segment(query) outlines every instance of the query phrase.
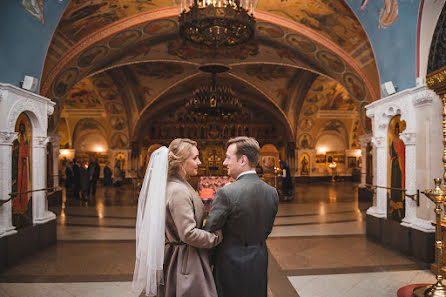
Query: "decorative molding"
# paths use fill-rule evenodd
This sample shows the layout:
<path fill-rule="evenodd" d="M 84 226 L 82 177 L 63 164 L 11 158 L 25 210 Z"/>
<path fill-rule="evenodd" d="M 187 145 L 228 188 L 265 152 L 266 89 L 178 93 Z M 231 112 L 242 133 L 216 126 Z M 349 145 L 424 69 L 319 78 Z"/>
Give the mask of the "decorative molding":
<path fill-rule="evenodd" d="M 84 118 L 101 118 L 106 116 L 106 113 L 104 109 L 87 109 L 89 110 L 81 109 L 70 109 L 68 110 L 64 110 L 62 111 L 60 116 L 62 117 L 69 118 L 77 117 Z"/>
<path fill-rule="evenodd" d="M 42 103 L 49 104 L 54 106 L 56 103 L 51 101 L 50 99 L 40 95 L 34 93 L 23 89 L 12 85 L 10 84 L 0 83 L 0 91 L 6 92 L 7 91 L 20 97 L 23 98 L 31 99 L 40 103 Z"/>
<path fill-rule="evenodd" d="M 375 136 L 371 138 L 371 142 L 375 145 L 375 147 L 379 148 L 380 147 L 384 147 L 386 139 L 385 137 L 377 137 Z"/>
<path fill-rule="evenodd" d="M 49 142 L 50 138 L 45 136 L 35 136 L 37 137 L 33 137 L 33 147 L 46 147 L 47 143 Z"/>
<path fill-rule="evenodd" d="M 8 130 L 13 131 L 15 128 L 15 124 L 18 118 L 18 117 L 22 112 L 29 111 L 33 113 L 37 119 L 37 122 L 40 117 L 41 117 L 41 113 L 39 109 L 38 103 L 32 99 L 26 98 L 26 99 L 18 101 L 18 102 L 14 104 L 9 113 L 8 120 Z M 36 123 L 31 117 L 31 121 L 33 125 L 33 128 L 40 128 L 39 122 Z M 44 127 L 46 131 L 46 129 L 48 127 Z"/>
<path fill-rule="evenodd" d="M 0 102 L 4 99 L 6 98 L 6 91 L 0 89 Z"/>
<path fill-rule="evenodd" d="M 414 106 L 418 107 L 420 106 L 431 105 L 433 100 L 436 95 L 432 90 L 426 89 L 424 90 L 423 90 L 414 94 L 413 96 L 413 100 L 412 101 Z"/>
<path fill-rule="evenodd" d="M 333 119 L 355 119 L 359 117 L 359 112 L 355 111 L 337 111 L 325 110 L 321 110 L 316 113 L 316 118 L 320 118 L 322 119 L 326 118 Z"/>
<path fill-rule="evenodd" d="M 400 137 L 405 144 L 408 145 L 415 145 L 416 143 L 416 133 L 402 132 L 401 134 L 400 132 Z"/>
<path fill-rule="evenodd" d="M 384 112 L 384 116 L 391 118 L 399 114 L 401 114 L 401 108 L 399 106 L 392 104 L 393 105 L 389 105 Z"/>
<path fill-rule="evenodd" d="M 0 132 L 0 145 L 12 145 L 12 143 L 18 136 L 18 132 Z"/>
<path fill-rule="evenodd" d="M 47 106 L 47 114 L 48 116 L 53 114 L 54 112 L 54 106 L 49 104 Z"/>

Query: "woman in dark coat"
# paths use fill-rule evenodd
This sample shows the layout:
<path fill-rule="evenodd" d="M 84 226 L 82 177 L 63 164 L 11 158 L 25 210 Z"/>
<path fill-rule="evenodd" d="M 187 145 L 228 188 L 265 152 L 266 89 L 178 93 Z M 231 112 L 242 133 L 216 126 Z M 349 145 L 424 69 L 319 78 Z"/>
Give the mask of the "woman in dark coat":
<path fill-rule="evenodd" d="M 112 184 L 112 171 L 110 167 L 109 166 L 109 162 L 106 162 L 106 163 L 103 170 L 104 182 L 104 186 L 111 186 Z"/>

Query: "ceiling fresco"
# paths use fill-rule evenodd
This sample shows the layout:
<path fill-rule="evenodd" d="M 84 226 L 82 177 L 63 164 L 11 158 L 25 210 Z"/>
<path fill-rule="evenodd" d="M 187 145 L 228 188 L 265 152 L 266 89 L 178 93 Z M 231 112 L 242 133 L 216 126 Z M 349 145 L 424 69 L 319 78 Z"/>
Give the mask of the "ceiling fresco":
<path fill-rule="evenodd" d="M 148 109 L 154 107 L 161 99 L 167 104 L 183 102 L 207 75 L 197 70 L 200 65 L 214 63 L 225 65 L 231 69 L 222 77 L 232 83 L 234 91 L 241 97 L 262 96 L 266 109 L 269 103 L 291 132 L 295 141 L 313 145 L 321 120 L 317 118 L 318 113 L 330 111 L 356 113 L 358 117 L 364 117 L 363 105 L 379 98 L 379 78 L 372 50 L 366 34 L 349 6 L 342 0 L 321 1 L 258 0 L 256 9 L 257 23 L 255 40 L 236 47 L 214 49 L 196 46 L 179 39 L 177 18 L 178 8 L 172 0 L 130 0 L 102 1 L 72 0 L 68 5 L 56 30 L 49 48 L 41 80 L 40 93 L 59 103 L 50 123 L 52 129 L 57 128 L 58 118 L 63 110 L 78 109 L 104 109 L 105 116 L 101 124 L 106 127 L 108 140 L 115 147 L 128 146 L 130 142 L 135 140 L 136 130 Z M 351 139 L 356 122 L 348 120 L 346 131 Z M 67 130 L 75 129 L 67 121 Z M 362 118 L 359 126 L 365 126 Z"/>
<path fill-rule="evenodd" d="M 314 137 L 308 137 L 312 135 L 317 138 L 326 133 L 337 134 L 343 138 L 348 148 L 359 148 L 359 137 L 362 133 L 361 121 L 359 117 L 361 106 L 364 102 L 355 98 L 341 85 L 337 82 L 323 76 L 319 76 L 314 82 L 307 94 L 302 107 L 302 111 L 300 114 L 297 132 L 298 145 L 302 148 L 312 148 L 316 143 L 311 141 Z M 326 119 L 332 117 L 337 119 Z"/>

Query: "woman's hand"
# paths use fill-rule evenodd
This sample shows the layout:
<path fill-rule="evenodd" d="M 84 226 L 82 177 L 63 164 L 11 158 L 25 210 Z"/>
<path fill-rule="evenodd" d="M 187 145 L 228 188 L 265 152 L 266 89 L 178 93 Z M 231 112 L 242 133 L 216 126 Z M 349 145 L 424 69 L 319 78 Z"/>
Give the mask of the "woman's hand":
<path fill-rule="evenodd" d="M 218 237 L 217 242 L 218 240 L 218 244 L 221 243 L 222 239 L 223 241 L 223 237 L 222 230 L 218 230 L 214 232 L 217 236 Z"/>

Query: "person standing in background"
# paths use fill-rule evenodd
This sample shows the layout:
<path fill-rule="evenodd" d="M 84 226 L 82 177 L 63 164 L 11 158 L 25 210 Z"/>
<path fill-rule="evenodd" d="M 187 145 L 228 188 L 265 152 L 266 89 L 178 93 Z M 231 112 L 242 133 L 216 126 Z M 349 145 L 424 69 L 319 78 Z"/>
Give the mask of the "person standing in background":
<path fill-rule="evenodd" d="M 90 162 L 88 167 L 89 183 L 88 195 L 92 194 L 92 196 L 95 196 L 96 190 L 96 186 L 98 178 L 99 180 L 100 170 L 99 165 L 97 162 L 97 158 L 94 159 L 92 158 L 91 157 Z"/>
<path fill-rule="evenodd" d="M 73 162 L 68 162 L 65 169 L 65 183 L 66 191 L 68 191 L 72 188 L 73 178 Z"/>
<path fill-rule="evenodd" d="M 104 186 L 111 186 L 112 184 L 112 171 L 110 167 L 109 166 L 110 163 L 108 162 L 107 161 L 103 169 L 104 182 Z"/>
<path fill-rule="evenodd" d="M 80 199 L 79 195 L 80 189 L 80 169 L 78 165 L 77 164 L 77 160 L 75 159 L 73 159 L 73 190 L 74 198 L 78 200 Z"/>
<path fill-rule="evenodd" d="M 81 195 L 81 199 L 84 201 L 88 201 L 89 191 L 89 186 L 90 184 L 88 167 L 87 162 L 82 162 L 80 168 L 80 183 Z"/>

